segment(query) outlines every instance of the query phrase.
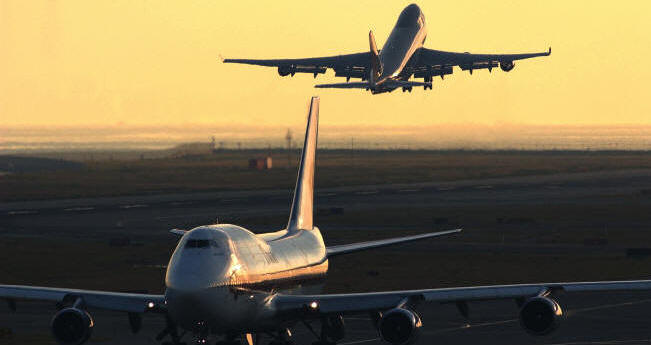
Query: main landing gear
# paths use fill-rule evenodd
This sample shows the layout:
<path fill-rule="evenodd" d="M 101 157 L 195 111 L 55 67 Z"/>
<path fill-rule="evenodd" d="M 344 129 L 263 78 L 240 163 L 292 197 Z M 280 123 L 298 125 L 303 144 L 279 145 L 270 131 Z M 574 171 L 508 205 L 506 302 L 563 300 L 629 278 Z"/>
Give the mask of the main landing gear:
<path fill-rule="evenodd" d="M 410 86 L 406 87 L 402 87 L 402 89 L 403 93 L 407 91 L 411 93 L 412 89 L 412 87 Z"/>

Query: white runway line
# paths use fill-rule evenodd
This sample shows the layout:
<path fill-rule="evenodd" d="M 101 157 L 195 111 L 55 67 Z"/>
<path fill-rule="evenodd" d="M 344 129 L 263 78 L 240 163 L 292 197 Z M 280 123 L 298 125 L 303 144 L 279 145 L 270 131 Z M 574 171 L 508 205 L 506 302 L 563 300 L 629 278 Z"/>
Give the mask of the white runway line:
<path fill-rule="evenodd" d="M 452 187 L 440 187 L 436 189 L 439 191 L 448 191 L 453 190 L 456 188 Z"/>
<path fill-rule="evenodd" d="M 171 219 L 180 218 L 199 217 L 203 217 L 214 216 L 214 214 L 212 213 L 204 213 L 200 214 L 186 214 L 178 215 L 162 216 L 156 217 L 156 220 L 160 220 Z"/>
<path fill-rule="evenodd" d="M 172 202 L 170 203 L 169 204 L 169 205 L 174 206 L 178 206 L 192 204 L 192 202 Z"/>
<path fill-rule="evenodd" d="M 139 208 L 144 208 L 149 206 L 145 204 L 133 204 L 131 205 L 122 205 L 118 208 L 124 209 Z"/>
<path fill-rule="evenodd" d="M 20 215 L 35 214 L 38 212 L 34 210 L 20 210 L 18 211 L 11 211 L 7 212 L 7 215 Z"/>
<path fill-rule="evenodd" d="M 604 305 L 599 306 L 582 308 L 578 309 L 569 310 L 568 314 L 579 313 L 583 312 L 596 310 L 613 308 L 638 304 L 647 303 L 651 302 L 651 299 L 645 299 L 643 300 L 639 300 L 635 301 L 618 303 L 614 304 Z"/>
<path fill-rule="evenodd" d="M 94 207 L 71 207 L 73 208 L 68 208 L 64 209 L 64 211 L 73 212 L 80 211 L 84 211 L 93 210 L 96 208 Z"/>
<path fill-rule="evenodd" d="M 518 319 L 510 319 L 508 320 L 503 320 L 491 322 L 482 323 L 474 324 L 465 324 L 461 326 L 448 328 L 444 329 L 441 329 L 429 332 L 426 332 L 426 334 L 435 334 L 453 331 L 460 330 L 464 330 L 470 328 L 476 328 L 497 325 L 504 324 L 518 321 Z"/>
<path fill-rule="evenodd" d="M 398 190 L 398 192 L 402 193 L 406 193 L 417 192 L 421 191 L 421 189 L 401 189 L 403 190 Z"/>
<path fill-rule="evenodd" d="M 366 195 L 377 194 L 380 192 L 377 190 L 373 190 L 375 191 L 360 191 L 354 193 L 357 195 Z"/>

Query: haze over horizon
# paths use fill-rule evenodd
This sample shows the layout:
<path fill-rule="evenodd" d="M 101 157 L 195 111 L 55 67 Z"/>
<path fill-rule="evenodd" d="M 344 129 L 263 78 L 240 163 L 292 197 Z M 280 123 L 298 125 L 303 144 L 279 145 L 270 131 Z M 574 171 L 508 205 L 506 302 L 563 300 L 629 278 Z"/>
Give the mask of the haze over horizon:
<path fill-rule="evenodd" d="M 322 99 L 322 124 L 336 126 L 424 126 L 442 124 L 498 124 L 502 123 L 576 125 L 651 124 L 646 84 L 651 78 L 651 45 L 647 44 L 651 25 L 647 17 L 651 4 L 644 2 L 625 7 L 613 2 L 561 1 L 535 2 L 419 1 L 427 20 L 429 36 L 424 46 L 435 49 L 493 53 L 534 52 L 554 48 L 550 57 L 519 62 L 512 72 L 478 70 L 472 75 L 457 70 L 443 81 L 435 78 L 433 91 L 414 90 L 411 94 L 394 93 L 375 96 L 356 90 L 314 90 L 314 83 L 340 81 L 330 72 L 315 81 L 310 75 L 280 78 L 274 69 L 221 64 L 217 56 L 259 58 L 320 56 L 368 50 L 367 31 L 372 28 L 382 45 L 402 9 L 410 2 L 331 1 L 316 7 L 311 2 L 291 1 L 265 6 L 253 1 L 176 3 L 116 1 L 7 1 L 0 2 L 0 114 L 0 126 L 108 126 L 120 123 L 130 125 L 179 125 L 183 124 L 301 126 L 309 97 L 318 93 Z"/>

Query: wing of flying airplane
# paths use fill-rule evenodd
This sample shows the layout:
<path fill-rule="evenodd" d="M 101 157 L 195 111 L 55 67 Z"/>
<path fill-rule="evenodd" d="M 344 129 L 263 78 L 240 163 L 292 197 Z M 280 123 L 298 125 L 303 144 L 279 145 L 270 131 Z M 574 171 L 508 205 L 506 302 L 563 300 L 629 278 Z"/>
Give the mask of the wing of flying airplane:
<path fill-rule="evenodd" d="M 282 76 L 293 75 L 296 73 L 312 73 L 315 77 L 326 72 L 327 68 L 333 69 L 337 76 L 341 76 L 349 78 L 360 78 L 365 79 L 369 76 L 367 71 L 370 66 L 370 52 L 364 52 L 362 53 L 357 53 L 333 56 L 296 59 L 269 59 L 265 60 L 247 59 L 224 59 L 223 63 L 235 63 L 274 67 L 278 67 L 278 74 Z"/>
<path fill-rule="evenodd" d="M 547 56 L 551 54 L 551 48 L 546 52 L 519 54 L 478 54 L 449 52 L 422 48 L 416 53 L 419 54 L 418 63 L 414 66 L 413 70 L 415 78 L 423 78 L 427 81 L 431 81 L 431 77 L 439 75 L 442 79 L 444 75 L 453 74 L 453 67 L 458 66 L 463 70 L 468 70 L 472 75 L 472 71 L 478 69 L 488 69 L 490 72 L 494 68 L 498 67 L 507 72 L 513 69 L 515 65 L 513 61 L 543 56 Z"/>

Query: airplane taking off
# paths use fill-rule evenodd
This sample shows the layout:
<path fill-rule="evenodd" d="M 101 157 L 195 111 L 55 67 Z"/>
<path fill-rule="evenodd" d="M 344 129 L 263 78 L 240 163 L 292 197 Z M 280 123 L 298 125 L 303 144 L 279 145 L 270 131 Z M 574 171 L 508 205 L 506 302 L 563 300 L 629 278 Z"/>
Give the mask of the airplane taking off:
<path fill-rule="evenodd" d="M 546 335 L 557 327 L 563 315 L 562 308 L 554 298 L 554 294 L 586 291 L 651 290 L 651 280 L 481 286 L 346 294 L 304 294 L 305 282 L 326 275 L 329 259 L 333 256 L 456 233 L 459 229 L 396 238 L 325 247 L 321 232 L 313 223 L 314 174 L 318 127 L 319 97 L 313 97 L 310 103 L 304 144 L 288 223 L 285 229 L 276 232 L 257 234 L 236 225 L 218 224 L 200 226 L 188 231 L 175 229 L 170 231 L 181 238 L 168 263 L 165 282 L 166 288 L 164 295 L 136 294 L 72 289 L 9 285 L 0 285 L 0 299 L 6 299 L 14 310 L 17 300 L 39 300 L 55 302 L 59 310 L 51 321 L 52 334 L 58 343 L 64 345 L 81 345 L 89 339 L 94 325 L 89 309 L 103 309 L 126 312 L 132 331 L 137 332 L 141 327 L 143 313 L 160 313 L 166 318 L 166 327 L 157 337 L 158 342 L 166 338 L 166 344 L 179 345 L 186 331 L 192 333 L 197 344 L 205 344 L 212 335 L 224 337 L 218 345 L 259 344 L 262 336 L 269 337 L 272 345 L 292 345 L 290 328 L 301 322 L 315 335 L 317 345 L 335 344 L 345 337 L 344 315 L 367 314 L 371 316 L 381 339 L 393 345 L 404 345 L 414 342 L 423 324 L 414 307 L 427 303 L 455 303 L 463 316 L 468 317 L 468 301 L 514 299 L 520 307 L 519 316 L 523 329 L 534 335 Z M 320 330 L 314 329 L 314 324 L 320 325 Z"/>
<path fill-rule="evenodd" d="M 513 61 L 541 56 L 551 55 L 551 48 L 546 52 L 522 54 L 477 54 L 449 52 L 429 49 L 423 47 L 427 34 L 424 14 L 416 4 L 411 4 L 402 11 L 382 50 L 378 50 L 373 33 L 369 32 L 370 51 L 366 52 L 334 56 L 298 59 L 272 59 L 268 60 L 246 59 L 224 59 L 223 63 L 236 63 L 276 67 L 280 76 L 294 75 L 296 73 L 312 73 L 315 77 L 326 72 L 329 67 L 335 71 L 335 76 L 346 77 L 347 83 L 324 84 L 316 85 L 317 88 L 365 89 L 374 94 L 389 92 L 401 87 L 403 91 L 411 91 L 413 86 L 422 86 L 426 89 L 432 89 L 432 77 L 439 76 L 443 79 L 445 75 L 453 74 L 453 67 L 457 66 L 471 74 L 478 69 L 488 69 L 490 73 L 493 68 L 499 67 L 506 72 L 511 71 L 515 65 Z M 412 75 L 416 78 L 423 78 L 424 82 L 410 81 Z M 362 82 L 348 82 L 351 78 L 360 78 Z"/>

